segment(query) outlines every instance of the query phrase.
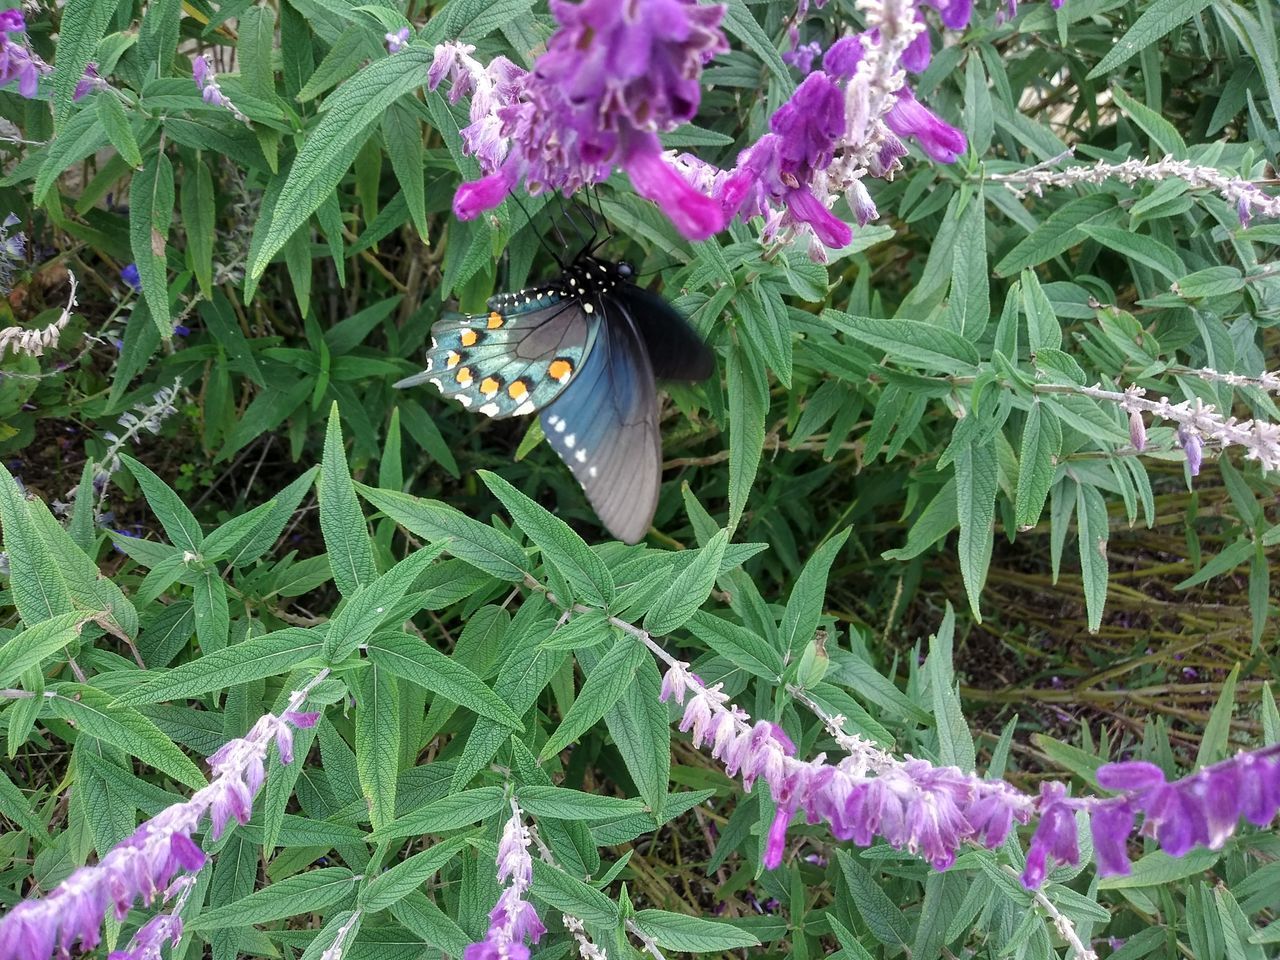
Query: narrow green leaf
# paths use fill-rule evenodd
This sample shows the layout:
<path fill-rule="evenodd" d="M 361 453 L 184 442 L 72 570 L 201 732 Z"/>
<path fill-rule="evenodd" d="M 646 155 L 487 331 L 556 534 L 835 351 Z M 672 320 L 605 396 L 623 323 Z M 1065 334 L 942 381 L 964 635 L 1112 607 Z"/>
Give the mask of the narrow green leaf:
<path fill-rule="evenodd" d="M 958 549 L 962 576 L 973 615 L 981 622 L 980 599 L 988 571 L 993 545 L 995 496 L 998 484 L 998 463 L 994 440 L 982 444 L 964 443 L 957 452 L 954 460 L 957 489 L 957 512 L 960 529 Z"/>
<path fill-rule="evenodd" d="M 207 566 L 197 572 L 193 592 L 196 635 L 203 653 L 211 653 L 225 648 L 228 644 L 230 620 L 226 585 L 215 567 Z"/>
<path fill-rule="evenodd" d="M 33 524 L 24 498 L 11 474 L 0 464 L 0 524 L 3 528 L 4 544 L 10 561 L 12 602 L 24 623 L 29 627 L 60 614 L 71 613 L 73 606 L 70 591 L 58 564 Z"/>
<path fill-rule="evenodd" d="M 469 517 L 441 502 L 359 484 L 357 488 L 363 498 L 407 530 L 431 542 L 446 541 L 448 553 L 499 579 L 510 581 L 522 581 L 531 567 L 522 549 L 505 534 Z"/>
<path fill-rule="evenodd" d="M 462 791 L 421 807 L 409 813 L 383 828 L 374 832 L 372 839 L 377 842 L 431 833 L 437 834 L 481 821 L 498 812 L 504 806 L 504 796 L 502 788 L 491 786 Z"/>
<path fill-rule="evenodd" d="M 347 464 L 336 401 L 331 408 L 326 434 L 321 470 L 317 487 L 320 524 L 333 572 L 334 582 L 342 594 L 350 595 L 362 584 L 371 583 L 377 576 L 372 543 Z"/>
<path fill-rule="evenodd" d="M 813 637 L 819 623 L 831 565 L 848 539 L 852 528 L 846 528 L 823 543 L 810 557 L 793 586 L 782 621 L 780 636 L 785 659 L 789 659 L 805 647 Z"/>
<path fill-rule="evenodd" d="M 1108 574 L 1107 546 L 1109 539 L 1109 527 L 1106 505 L 1101 493 L 1096 487 L 1080 482 L 1077 486 L 1077 509 L 1078 539 L 1083 585 L 1085 594 L 1089 632 L 1096 633 L 1099 628 L 1107 594 Z"/>
<path fill-rule="evenodd" d="M 1175 281 L 1186 272 L 1185 264 L 1175 251 L 1149 236 L 1137 233 L 1130 229 L 1096 224 L 1082 224 L 1079 229 L 1088 237 L 1131 260 L 1164 275 L 1169 282 Z"/>
<path fill-rule="evenodd" d="M 753 631 L 705 611 L 698 611 L 684 624 L 687 630 L 717 653 L 742 669 L 771 682 L 776 682 L 781 676 L 784 666 L 781 652 Z"/>
<path fill-rule="evenodd" d="M 84 625 L 92 619 L 92 614 L 73 612 L 53 616 L 12 635 L 0 649 L 0 686 L 11 686 L 28 670 L 39 665 L 42 661 L 79 637 Z"/>
<path fill-rule="evenodd" d="M 866 318 L 826 308 L 822 314 L 823 321 L 859 341 L 885 351 L 889 360 L 941 372 L 956 374 L 970 371 L 978 365 L 979 355 L 973 343 L 959 334 L 935 325 L 915 320 Z"/>
<path fill-rule="evenodd" d="M 848 887 L 852 901 L 873 936 L 883 944 L 901 948 L 910 948 L 910 926 L 902 912 L 864 866 L 845 851 L 837 848 L 836 854 L 843 878 Z"/>
<path fill-rule="evenodd" d="M 136 479 L 153 511 L 173 545 L 184 551 L 199 555 L 204 539 L 198 521 L 176 493 L 159 477 L 147 467 L 128 455 L 123 453 L 120 458 Z"/>
<path fill-rule="evenodd" d="M 769 407 L 768 383 L 765 374 L 759 370 L 743 346 L 737 343 L 729 353 L 727 367 L 730 445 L 729 486 L 729 531 L 735 530 L 741 519 L 758 471 L 765 437 L 765 420 Z"/>
<path fill-rule="evenodd" d="M 604 715 L 606 726 L 641 796 L 647 805 L 653 817 L 661 819 L 666 802 L 671 763 L 671 725 L 667 707 L 660 700 L 661 676 L 654 660 L 641 661 L 634 677 L 634 682 L 626 688 L 621 698 Z"/>
<path fill-rule="evenodd" d="M 712 592 L 728 540 L 728 530 L 719 530 L 706 546 L 698 550 L 695 558 L 675 579 L 649 610 L 644 619 L 644 629 L 654 635 L 665 635 L 681 627 L 695 614 Z"/>
<path fill-rule="evenodd" d="M 115 95 L 95 96 L 98 117 L 111 143 L 130 167 L 137 168 L 142 166 L 142 155 L 125 110 L 119 99 Z"/>
<path fill-rule="evenodd" d="M 143 295 L 149 308 L 152 319 L 162 339 L 169 340 L 173 336 L 169 302 L 167 267 L 167 245 L 175 198 L 173 168 L 164 152 L 158 152 L 147 160 L 141 171 L 134 175 L 130 188 L 129 233 L 131 250 L 138 269 Z"/>
<path fill-rule="evenodd" d="M 413 44 L 396 55 L 376 60 L 342 85 L 325 102 L 325 110 L 307 138 L 292 166 L 268 222 L 258 225 L 264 236 L 248 268 L 251 278 L 261 277 L 272 258 L 331 194 L 351 164 L 372 127 L 395 100 L 425 83 L 432 56 L 430 47 Z"/>
<path fill-rule="evenodd" d="M 358 774 L 364 798 L 369 807 L 372 826 L 376 831 L 394 821 L 401 724 L 397 678 L 376 662 L 360 674 L 355 720 L 355 745 Z"/>
<path fill-rule="evenodd" d="M 1195 16 L 1210 5 L 1211 0 L 1158 0 L 1148 6 L 1121 38 L 1113 44 L 1101 61 L 1089 73 L 1085 79 L 1093 80 L 1110 72 L 1156 41 Z"/>
<path fill-rule="evenodd" d="M 1232 716 L 1235 705 L 1235 691 L 1240 671 L 1240 664 L 1236 663 L 1223 683 L 1218 699 L 1211 713 L 1197 754 L 1196 767 L 1209 765 L 1227 757 L 1230 753 L 1229 739 Z"/>
<path fill-rule="evenodd" d="M 1015 503 L 1015 518 L 1019 530 L 1033 527 L 1040 519 L 1057 467 L 1056 459 L 1061 450 L 1062 430 L 1059 421 L 1051 412 L 1046 413 L 1043 404 L 1034 401 L 1029 410 L 1023 432 L 1018 467 L 1018 481 Z"/>
<path fill-rule="evenodd" d="M 439 869 L 452 860 L 460 849 L 467 845 L 467 836 L 459 836 L 434 844 L 429 848 L 406 859 L 368 881 L 361 889 L 359 903 L 362 909 L 372 913 L 389 907 L 399 902 L 424 885 Z"/>
<path fill-rule="evenodd" d="M 414 112 L 398 104 L 394 104 L 384 114 L 382 120 L 383 138 L 393 171 L 404 195 L 412 221 L 420 239 L 425 242 L 428 237 L 428 226 L 426 216 L 426 198 L 424 172 L 424 153 L 421 124 Z"/>
<path fill-rule="evenodd" d="M 325 638 L 324 655 L 327 663 L 340 663 L 374 633 L 430 562 L 440 554 L 445 544 L 439 543 L 413 552 L 371 583 L 361 584 L 347 600 L 331 622 Z"/>
<path fill-rule="evenodd" d="M 600 795 L 550 785 L 525 785 L 517 789 L 516 798 L 521 807 L 535 817 L 552 817 L 560 819 L 604 820 L 643 813 L 645 805 L 640 801 Z"/>
<path fill-rule="evenodd" d="M 476 713 L 516 730 L 523 730 L 523 725 L 515 712 L 466 666 L 408 635 L 383 632 L 371 637 L 367 650 L 370 659 L 393 674 L 416 685 L 446 698 Z"/>
<path fill-rule="evenodd" d="M 215 196 L 210 165 L 205 163 L 197 163 L 195 170 L 185 171 L 180 194 L 180 202 L 188 266 L 194 273 L 202 294 L 207 301 L 214 297 L 212 279 L 212 261 L 216 230 Z"/>
<path fill-rule="evenodd" d="M 1009 276 L 1059 255 L 1084 241 L 1084 234 L 1079 228 L 1081 224 L 1115 219 L 1117 211 L 1115 198 L 1107 194 L 1094 194 L 1070 200 L 1052 213 L 1000 260 L 994 268 L 997 276 Z"/>
<path fill-rule="evenodd" d="M 748 931 L 730 923 L 654 909 L 646 909 L 637 912 L 634 918 L 635 925 L 661 947 L 682 952 L 699 953 L 725 951 L 761 945 L 759 939 Z"/>
<path fill-rule="evenodd" d="M 640 644 L 627 636 L 617 640 L 586 679 L 576 699 L 557 728 L 544 745 L 539 755 L 540 762 L 544 762 L 562 750 L 603 717 L 621 698 L 627 686 L 631 684 L 638 665 L 648 654 Z"/>
<path fill-rule="evenodd" d="M 67 0 L 61 11 L 53 78 L 53 110 L 55 126 L 62 127 L 73 109 L 73 97 L 76 86 L 80 82 L 116 7 L 114 0 Z"/>
<path fill-rule="evenodd" d="M 77 683 L 58 683 L 51 688 L 58 694 L 49 700 L 52 710 L 63 719 L 74 723 L 80 732 L 118 748 L 191 788 L 198 789 L 206 785 L 205 779 L 196 765 L 153 722 L 131 707 L 125 705 L 97 688 Z"/>
<path fill-rule="evenodd" d="M 355 888 L 356 879 L 350 870 L 344 867 L 323 867 L 274 881 L 267 886 L 233 902 L 206 910 L 183 925 L 191 931 L 204 931 L 230 926 L 245 926 L 264 923 L 319 911 L 340 900 Z"/>
<path fill-rule="evenodd" d="M 537 546 L 545 558 L 559 570 L 578 594 L 592 604 L 604 607 L 612 603 L 615 593 L 614 583 L 607 567 L 572 528 L 521 493 L 496 474 L 482 470 L 478 474 L 488 488 L 504 505 L 514 521 Z"/>

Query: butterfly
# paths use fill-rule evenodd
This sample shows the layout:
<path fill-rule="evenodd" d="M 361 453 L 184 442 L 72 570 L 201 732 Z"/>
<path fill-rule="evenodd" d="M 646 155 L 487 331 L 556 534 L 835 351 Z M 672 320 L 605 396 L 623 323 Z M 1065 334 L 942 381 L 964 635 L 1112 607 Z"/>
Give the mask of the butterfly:
<path fill-rule="evenodd" d="M 714 355 L 684 317 L 662 297 L 637 285 L 632 265 L 582 254 L 549 283 L 492 297 L 484 314 L 447 313 L 432 327 L 425 371 L 397 382 L 397 388 L 429 383 L 465 407 L 496 419 L 539 413 L 544 435 L 577 479 L 604 527 L 617 539 L 630 544 L 642 539 L 653 521 L 661 482 L 661 455 L 656 380 L 701 381 L 714 371 Z"/>

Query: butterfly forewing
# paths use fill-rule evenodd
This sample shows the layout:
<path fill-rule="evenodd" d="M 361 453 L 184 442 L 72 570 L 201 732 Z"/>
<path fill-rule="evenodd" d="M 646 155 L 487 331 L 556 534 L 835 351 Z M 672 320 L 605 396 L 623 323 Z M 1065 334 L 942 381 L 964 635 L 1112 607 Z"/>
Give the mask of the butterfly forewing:
<path fill-rule="evenodd" d="M 578 479 L 599 519 L 612 535 L 627 543 L 636 543 L 646 535 L 656 508 L 661 478 L 661 452 L 653 371 L 637 329 L 624 310 L 603 324 L 582 371 L 541 415 L 542 428 L 550 443 Z"/>

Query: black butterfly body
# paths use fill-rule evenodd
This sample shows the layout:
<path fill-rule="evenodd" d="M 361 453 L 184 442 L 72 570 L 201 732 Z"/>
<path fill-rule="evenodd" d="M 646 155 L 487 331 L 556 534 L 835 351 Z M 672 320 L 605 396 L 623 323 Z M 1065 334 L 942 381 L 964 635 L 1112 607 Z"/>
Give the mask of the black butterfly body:
<path fill-rule="evenodd" d="M 425 371 L 396 384 L 402 387 L 428 382 L 468 408 L 497 419 L 538 412 L 547 440 L 575 475 L 604 526 L 617 538 L 631 544 L 643 538 L 653 519 L 661 481 L 661 454 L 655 379 L 695 381 L 707 378 L 715 367 L 712 353 L 686 321 L 665 299 L 634 284 L 631 266 L 582 255 L 551 283 L 490 298 L 488 314 L 446 314 L 434 327 Z"/>

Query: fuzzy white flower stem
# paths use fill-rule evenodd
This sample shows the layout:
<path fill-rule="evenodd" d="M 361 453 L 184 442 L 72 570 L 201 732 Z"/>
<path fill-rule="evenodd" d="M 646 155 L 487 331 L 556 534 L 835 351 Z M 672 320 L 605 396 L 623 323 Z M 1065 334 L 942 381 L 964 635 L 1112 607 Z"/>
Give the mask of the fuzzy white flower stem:
<path fill-rule="evenodd" d="M 1256 182 L 1230 176 L 1211 166 L 1194 164 L 1185 160 L 1175 160 L 1171 155 L 1155 161 L 1144 158 L 1112 163 L 1100 160 L 1093 164 L 1054 169 L 1063 160 L 1073 157 L 1073 151 L 1069 150 L 1057 156 L 1021 171 L 986 175 L 987 180 L 1003 185 L 1020 198 L 1030 194 L 1040 197 L 1046 187 L 1073 187 L 1084 184 L 1099 185 L 1111 180 L 1132 184 L 1140 181 L 1159 182 L 1171 179 L 1181 180 L 1193 188 L 1211 190 L 1233 205 L 1244 205 L 1247 212 L 1272 219 L 1280 218 L 1280 196 L 1272 196 L 1262 191 Z"/>
<path fill-rule="evenodd" d="M 78 282 L 73 272 L 68 271 L 70 287 L 67 305 L 63 308 L 58 319 L 41 329 L 32 330 L 16 326 L 6 327 L 0 331 L 0 357 L 11 347 L 15 354 L 22 354 L 33 357 L 41 357 L 46 350 L 58 347 L 60 337 L 71 317 L 73 308 L 77 306 L 77 296 Z"/>
<path fill-rule="evenodd" d="M 1098 960 L 1097 954 L 1082 941 L 1071 920 L 1063 914 L 1048 898 L 1042 890 L 1037 888 L 1029 891 L 1035 903 L 1041 907 L 1052 922 L 1059 934 L 1066 942 L 1070 950 L 1070 960 Z M 1020 883 L 1019 873 L 1007 864 L 1001 864 L 999 869 Z"/>

